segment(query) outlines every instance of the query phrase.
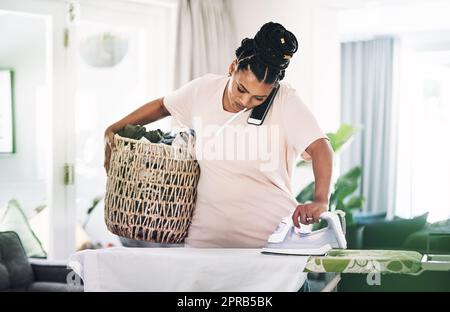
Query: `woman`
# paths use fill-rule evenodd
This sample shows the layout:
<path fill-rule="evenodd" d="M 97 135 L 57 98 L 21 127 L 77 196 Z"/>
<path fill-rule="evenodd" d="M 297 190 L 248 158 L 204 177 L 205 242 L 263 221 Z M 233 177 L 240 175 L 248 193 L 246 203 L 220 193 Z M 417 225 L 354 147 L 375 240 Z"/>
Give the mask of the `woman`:
<path fill-rule="evenodd" d="M 209 74 L 194 80 L 168 95 L 150 102 L 107 128 L 105 135 L 105 168 L 108 172 L 114 133 L 127 124 L 147 124 L 170 115 L 181 124 L 195 130 L 197 138 L 196 153 L 201 170 L 196 206 L 186 242 L 189 247 L 243 247 L 258 248 L 263 246 L 282 218 L 293 212 L 293 221 L 296 226 L 318 222 L 320 214 L 328 209 L 329 188 L 332 170 L 332 151 L 325 135 L 309 110 L 302 102 L 296 90 L 281 81 L 298 44 L 295 36 L 279 24 L 270 22 L 262 26 L 253 39 L 244 39 L 236 52 L 236 59 L 230 64 L 228 76 Z M 316 186 L 314 201 L 306 204 L 298 204 L 291 190 L 291 177 L 296 158 L 300 153 L 303 158 L 312 158 Z M 253 108 L 261 105 L 275 88 L 279 88 L 261 127 L 247 123 Z"/>

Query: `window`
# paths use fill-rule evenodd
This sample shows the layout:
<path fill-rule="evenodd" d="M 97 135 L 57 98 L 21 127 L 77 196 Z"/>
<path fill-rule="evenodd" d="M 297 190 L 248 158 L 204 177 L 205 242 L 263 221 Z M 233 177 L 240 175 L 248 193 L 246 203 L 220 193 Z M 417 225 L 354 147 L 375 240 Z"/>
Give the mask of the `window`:
<path fill-rule="evenodd" d="M 447 137 L 450 133 L 450 50 L 440 51 L 420 51 L 407 49 L 403 54 L 400 77 L 401 81 L 400 94 L 398 162 L 397 201 L 396 214 L 406 218 L 429 211 L 428 221 L 432 222 L 442 220 L 450 217 L 450 203 L 447 198 L 450 191 L 450 141 Z"/>
<path fill-rule="evenodd" d="M 14 153 L 13 130 L 13 105 L 12 82 L 12 70 L 0 70 L 0 153 Z"/>

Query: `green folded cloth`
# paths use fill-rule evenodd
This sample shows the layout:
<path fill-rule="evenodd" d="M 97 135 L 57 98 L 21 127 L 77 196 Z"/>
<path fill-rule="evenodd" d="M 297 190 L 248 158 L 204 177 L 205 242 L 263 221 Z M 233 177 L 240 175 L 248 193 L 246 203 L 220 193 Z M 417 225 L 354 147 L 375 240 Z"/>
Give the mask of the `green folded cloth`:
<path fill-rule="evenodd" d="M 127 124 L 124 128 L 120 129 L 117 133 L 119 136 L 132 139 L 139 140 L 146 134 L 146 128 L 142 126 L 139 125 L 135 125 Z"/>
<path fill-rule="evenodd" d="M 164 133 L 159 129 L 157 130 L 152 130 L 145 133 L 144 137 L 153 143 L 160 143 L 164 138 Z"/>

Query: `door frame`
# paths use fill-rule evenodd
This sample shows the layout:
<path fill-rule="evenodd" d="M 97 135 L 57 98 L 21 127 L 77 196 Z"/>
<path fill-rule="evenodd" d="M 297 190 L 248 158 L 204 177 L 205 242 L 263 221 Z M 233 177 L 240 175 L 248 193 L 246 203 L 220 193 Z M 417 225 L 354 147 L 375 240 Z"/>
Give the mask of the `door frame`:
<path fill-rule="evenodd" d="M 52 259 L 65 259 L 75 251 L 75 227 L 76 223 L 74 202 L 73 198 L 75 191 L 73 185 L 64 185 L 64 169 L 67 162 L 67 151 L 70 135 L 70 127 L 72 116 L 67 114 L 66 107 L 73 107 L 71 98 L 67 96 L 67 54 L 64 45 L 64 36 L 67 25 L 67 1 L 39 0 L 0 0 L 0 10 L 21 14 L 42 15 L 47 17 L 47 47 L 49 52 L 47 56 L 51 102 L 50 107 L 51 114 L 50 118 L 51 122 L 50 129 L 51 133 L 49 159 L 47 164 L 50 171 L 46 189 L 46 195 L 50 216 L 49 234 L 50 242 L 48 257 Z"/>

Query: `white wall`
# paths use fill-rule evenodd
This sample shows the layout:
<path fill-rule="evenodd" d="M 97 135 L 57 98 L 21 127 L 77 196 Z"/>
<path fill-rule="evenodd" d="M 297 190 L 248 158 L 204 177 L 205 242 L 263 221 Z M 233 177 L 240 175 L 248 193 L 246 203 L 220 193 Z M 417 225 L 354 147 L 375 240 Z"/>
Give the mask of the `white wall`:
<path fill-rule="evenodd" d="M 429 33 L 437 31 L 448 32 L 449 23 L 450 1 L 437 1 L 423 0 L 421 1 L 415 1 L 408 4 L 406 3 L 393 4 L 388 2 L 375 5 L 346 10 L 339 14 L 338 20 L 339 26 L 339 31 L 342 35 L 343 40 L 362 40 L 375 35 L 394 35 L 404 35 L 418 33 Z"/>
<path fill-rule="evenodd" d="M 47 83 L 46 62 L 46 24 L 43 18 L 28 15 L 6 14 L 0 15 L 0 66 L 14 70 L 14 97 L 16 154 L 1 155 L 0 168 L 0 205 L 12 198 L 17 198 L 26 211 L 30 213 L 32 209 L 39 205 L 46 203 L 46 186 L 48 167 L 48 152 L 49 143 L 46 132 L 49 125 L 43 115 L 48 109 L 47 104 L 41 99 L 45 94 L 45 88 Z"/>
<path fill-rule="evenodd" d="M 239 46 L 242 39 L 246 37 L 253 37 L 262 25 L 269 21 L 278 22 L 295 34 L 299 42 L 299 50 L 294 56 L 286 73 L 285 80 L 298 90 L 304 102 L 311 108 L 325 132 L 336 131 L 339 125 L 340 81 L 339 69 L 340 63 L 340 53 L 339 38 L 337 30 L 337 13 L 335 9 L 322 6 L 311 0 L 285 0 L 281 1 L 273 0 L 230 0 L 233 21 L 237 36 L 235 47 Z M 293 182 L 294 193 L 312 180 L 312 170 L 300 170 L 294 173 Z"/>

